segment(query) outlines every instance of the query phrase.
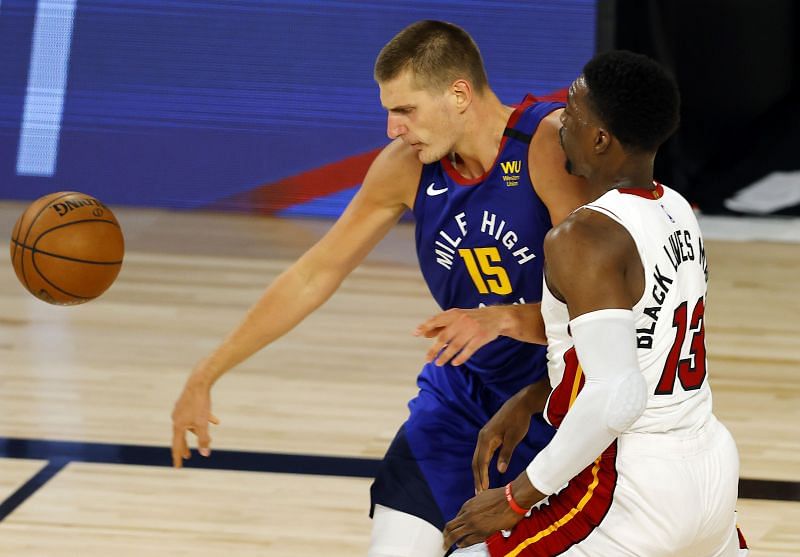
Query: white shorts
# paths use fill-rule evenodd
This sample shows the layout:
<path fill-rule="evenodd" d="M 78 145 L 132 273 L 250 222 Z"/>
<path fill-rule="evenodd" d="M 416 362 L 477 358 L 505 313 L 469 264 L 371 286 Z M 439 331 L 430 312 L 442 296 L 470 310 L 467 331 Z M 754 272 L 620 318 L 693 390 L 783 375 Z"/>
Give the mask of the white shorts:
<path fill-rule="evenodd" d="M 566 487 L 543 502 L 508 535 L 497 534 L 486 540 L 490 557 L 522 557 L 562 555 L 568 557 L 669 557 L 690 555 L 694 557 L 740 557 L 740 539 L 735 523 L 735 508 L 738 487 L 739 463 L 737 448 L 728 430 L 712 416 L 700 432 L 690 437 L 679 437 L 674 434 L 624 434 L 595 462 L 573 479 Z"/>

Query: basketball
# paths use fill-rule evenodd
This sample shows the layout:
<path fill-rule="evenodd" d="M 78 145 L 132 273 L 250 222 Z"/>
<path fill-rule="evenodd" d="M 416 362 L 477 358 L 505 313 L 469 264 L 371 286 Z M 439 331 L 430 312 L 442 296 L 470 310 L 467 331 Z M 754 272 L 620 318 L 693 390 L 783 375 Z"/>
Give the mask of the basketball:
<path fill-rule="evenodd" d="M 109 208 L 92 196 L 76 192 L 57 192 L 42 197 L 32 203 L 18 219 L 13 229 L 10 248 L 12 264 L 19 280 L 26 289 L 39 299 L 55 305 L 72 305 L 84 303 L 98 297 L 111 286 L 120 271 L 124 254 L 124 239 L 117 219 Z"/>

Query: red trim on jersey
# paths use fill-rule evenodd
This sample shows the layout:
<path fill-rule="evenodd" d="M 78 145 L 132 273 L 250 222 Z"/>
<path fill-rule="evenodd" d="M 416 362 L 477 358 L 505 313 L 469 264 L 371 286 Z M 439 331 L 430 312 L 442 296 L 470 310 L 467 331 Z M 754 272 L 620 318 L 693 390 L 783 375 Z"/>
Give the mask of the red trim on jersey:
<path fill-rule="evenodd" d="M 547 403 L 547 419 L 549 423 L 555 427 L 559 427 L 576 396 L 585 383 L 585 378 L 577 358 L 577 356 L 574 346 L 564 354 L 565 370 L 561 381 L 551 393 Z"/>
<path fill-rule="evenodd" d="M 617 481 L 616 460 L 617 449 L 616 440 L 597 460 L 572 479 L 566 487 L 556 494 L 550 496 L 546 503 L 533 510 L 530 517 L 524 518 L 515 526 L 508 539 L 498 532 L 486 540 L 490 557 L 547 557 L 559 555 L 574 545 L 582 541 L 601 523 L 611 506 Z"/>
<path fill-rule="evenodd" d="M 441 165 L 454 182 L 459 185 L 466 186 L 471 186 L 476 185 L 484 181 L 489 173 L 497 164 L 499 158 L 507 141 L 508 137 L 504 135 L 501 140 L 496 157 L 489 170 L 477 178 L 472 179 L 468 179 L 461 175 L 452 165 L 449 155 L 444 157 L 440 161 Z M 521 116 L 525 108 L 538 101 L 538 99 L 532 95 L 528 94 L 519 105 L 516 106 L 507 123 L 505 128 L 513 128 Z"/>
<path fill-rule="evenodd" d="M 648 199 L 659 199 L 663 197 L 664 191 L 663 187 L 660 183 L 654 182 L 655 187 L 654 189 L 640 188 L 618 188 L 618 191 L 621 193 L 634 195 Z"/>
<path fill-rule="evenodd" d="M 736 526 L 739 543 L 739 548 L 742 549 L 749 549 L 749 548 L 740 528 Z"/>

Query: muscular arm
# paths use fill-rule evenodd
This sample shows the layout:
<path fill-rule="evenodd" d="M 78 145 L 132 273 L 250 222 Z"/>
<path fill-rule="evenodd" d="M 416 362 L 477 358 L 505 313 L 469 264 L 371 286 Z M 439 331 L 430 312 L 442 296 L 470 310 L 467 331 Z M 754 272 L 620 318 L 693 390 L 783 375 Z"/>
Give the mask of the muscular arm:
<path fill-rule="evenodd" d="M 378 156 L 371 166 L 361 188 L 343 214 L 324 237 L 275 280 L 247 313 L 244 319 L 209 356 L 199 362 L 187 380 L 172 412 L 173 428 L 172 454 L 174 466 L 181 467 L 184 459 L 191 457 L 185 434 L 191 430 L 198 438 L 199 453 L 207 457 L 210 453 L 209 423 L 219 423 L 211 412 L 210 390 L 215 381 L 233 367 L 290 330 L 328 299 L 336 290 L 344 279 L 363 259 L 397 221 L 405 209 L 412 206 L 418 183 L 421 167 L 414 152 L 400 141 L 395 141 Z"/>
<path fill-rule="evenodd" d="M 560 145 L 559 130 L 561 126 L 559 118 L 563 108 L 554 111 L 542 119 L 532 140 L 528 155 L 528 164 L 534 189 L 547 208 L 550 215 L 552 226 L 557 226 L 567 218 L 574 210 L 590 201 L 584 179 L 570 174 L 565 170 L 566 157 Z"/>
<path fill-rule="evenodd" d="M 398 141 L 386 148 L 372 164 L 359 191 L 341 216 L 326 234 L 268 287 L 260 298 L 249 310 L 244 319 L 224 340 L 219 347 L 199 364 L 194 374 L 195 379 L 210 385 L 227 371 L 290 330 L 321 305 L 337 290 L 341 283 L 387 233 L 413 201 L 421 167 L 409 148 Z"/>
<path fill-rule="evenodd" d="M 548 262 L 548 281 L 555 293 L 567 303 L 575 348 L 587 381 L 553 439 L 513 484 L 525 505 L 537 502 L 541 496 L 552 493 L 592 462 L 623 431 L 641 415 L 647 400 L 646 384 L 639 368 L 636 350 L 634 317 L 631 309 L 642 294 L 644 279 L 640 260 L 633 240 L 624 228 L 604 215 L 586 209 L 573 215 L 562 225 L 548 235 L 545 252 Z"/>

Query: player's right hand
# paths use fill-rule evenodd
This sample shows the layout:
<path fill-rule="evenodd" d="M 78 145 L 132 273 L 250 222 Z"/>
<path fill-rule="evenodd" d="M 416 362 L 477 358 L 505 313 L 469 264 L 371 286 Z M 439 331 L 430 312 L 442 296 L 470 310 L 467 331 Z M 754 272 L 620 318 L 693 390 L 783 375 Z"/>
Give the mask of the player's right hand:
<path fill-rule="evenodd" d="M 479 432 L 477 442 L 472 461 L 472 469 L 476 494 L 489 489 L 489 465 L 495 452 L 500 448 L 496 466 L 500 473 L 505 473 L 514 450 L 527 434 L 532 416 L 543 409 L 549 390 L 546 380 L 524 388 L 506 402 Z"/>
<path fill-rule="evenodd" d="M 210 445 L 211 441 L 208 424 L 212 423 L 218 425 L 219 421 L 211 412 L 210 387 L 190 377 L 175 404 L 172 414 L 173 427 L 172 450 L 173 467 L 181 468 L 185 459 L 189 459 L 191 454 L 186 437 L 187 432 L 193 432 L 198 437 L 198 451 L 201 455 L 206 457 L 210 455 Z"/>
<path fill-rule="evenodd" d="M 486 306 L 486 307 L 467 309 L 455 308 L 440 312 L 419 325 L 413 335 L 436 339 L 426 354 L 426 360 L 440 366 L 450 362 L 456 366 L 464 364 L 475 352 L 498 337 L 502 332 L 508 306 Z"/>

